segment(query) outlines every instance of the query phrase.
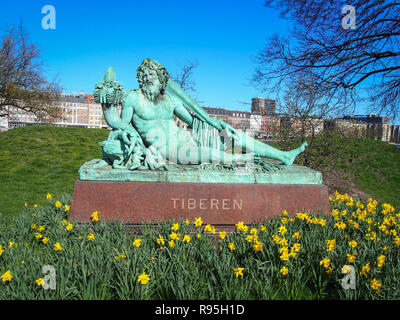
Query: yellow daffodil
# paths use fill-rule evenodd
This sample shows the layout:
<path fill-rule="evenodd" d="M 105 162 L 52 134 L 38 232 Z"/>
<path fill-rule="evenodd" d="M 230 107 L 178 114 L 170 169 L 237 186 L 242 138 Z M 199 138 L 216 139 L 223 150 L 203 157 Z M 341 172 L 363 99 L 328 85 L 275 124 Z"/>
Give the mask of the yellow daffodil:
<path fill-rule="evenodd" d="M 299 252 L 301 247 L 300 243 L 294 243 L 292 247 L 295 252 Z"/>
<path fill-rule="evenodd" d="M 283 236 L 287 231 L 286 227 L 283 225 L 281 225 L 278 229 L 278 233 Z"/>
<path fill-rule="evenodd" d="M 173 241 L 180 240 L 180 234 L 178 233 L 173 232 L 169 235 L 170 237 L 170 239 L 175 240 Z"/>
<path fill-rule="evenodd" d="M 240 221 L 236 224 L 235 224 L 237 228 L 237 230 L 245 232 L 249 231 L 248 230 L 248 226 L 244 225 L 243 221 Z"/>
<path fill-rule="evenodd" d="M 142 240 L 140 239 L 135 239 L 133 242 L 133 246 L 140 247 Z"/>
<path fill-rule="evenodd" d="M 7 271 L 3 274 L 0 276 L 0 280 L 2 280 L 4 282 L 10 282 L 14 276 L 12 276 L 10 270 Z"/>
<path fill-rule="evenodd" d="M 139 275 L 137 282 L 138 282 L 143 285 L 147 284 L 149 282 L 150 278 L 149 274 L 148 276 L 144 271 L 141 275 Z"/>
<path fill-rule="evenodd" d="M 288 244 L 288 240 L 285 238 L 281 238 L 278 243 L 279 245 L 283 246 L 287 246 Z"/>
<path fill-rule="evenodd" d="M 362 275 L 366 277 L 368 276 L 368 272 L 369 272 L 371 268 L 370 267 L 370 263 L 367 263 L 367 264 L 363 266 L 361 272 L 360 270 L 360 275 Z"/>
<path fill-rule="evenodd" d="M 169 247 L 174 247 L 175 245 L 175 244 L 174 240 L 170 240 L 168 243 Z"/>
<path fill-rule="evenodd" d="M 346 223 L 342 222 L 338 222 L 334 224 L 334 228 L 336 228 L 340 230 L 344 230 L 346 227 Z"/>
<path fill-rule="evenodd" d="M 292 237 L 293 238 L 298 240 L 299 238 L 300 240 L 301 235 L 300 237 L 300 232 L 297 232 L 293 234 Z"/>
<path fill-rule="evenodd" d="M 357 247 L 358 243 L 354 240 L 353 240 L 348 243 L 350 247 L 354 248 Z"/>
<path fill-rule="evenodd" d="M 326 268 L 328 268 L 330 265 L 330 259 L 326 258 L 324 258 L 324 259 L 320 261 L 320 265 L 322 265 Z"/>
<path fill-rule="evenodd" d="M 95 239 L 95 235 L 94 234 L 90 232 L 88 236 L 87 235 L 87 240 L 92 241 L 96 240 Z"/>
<path fill-rule="evenodd" d="M 370 284 L 371 288 L 377 291 L 379 290 L 379 289 L 382 285 L 378 280 L 374 278 L 374 279 L 371 280 Z"/>
<path fill-rule="evenodd" d="M 42 239 L 42 243 L 47 244 L 49 241 L 50 240 L 46 237 L 43 237 Z"/>
<path fill-rule="evenodd" d="M 158 239 L 157 240 L 157 244 L 162 245 L 166 244 L 165 243 L 165 239 L 160 235 Z"/>
<path fill-rule="evenodd" d="M 47 193 L 46 198 L 48 200 L 52 200 L 52 195 L 49 193 Z"/>
<path fill-rule="evenodd" d="M 228 248 L 232 251 L 234 251 L 236 249 L 235 244 L 231 242 L 231 243 L 228 244 Z"/>
<path fill-rule="evenodd" d="M 276 242 L 274 243 L 279 244 L 280 240 L 280 237 L 277 235 L 272 235 L 273 242 Z"/>
<path fill-rule="evenodd" d="M 334 250 L 336 242 L 336 240 L 327 240 L 326 250 L 327 252 L 332 251 Z"/>
<path fill-rule="evenodd" d="M 67 232 L 68 231 L 72 231 L 73 230 L 73 226 L 70 222 L 66 227 Z"/>
<path fill-rule="evenodd" d="M 189 225 L 190 224 L 190 220 L 188 219 L 187 219 L 184 221 L 186 225 Z"/>
<path fill-rule="evenodd" d="M 92 222 L 98 222 L 99 220 L 99 216 L 97 211 L 94 211 L 91 215 L 90 217 Z"/>
<path fill-rule="evenodd" d="M 385 255 L 380 255 L 377 259 L 377 265 L 380 269 L 382 267 L 384 263 L 386 258 Z"/>
<path fill-rule="evenodd" d="M 262 251 L 263 247 L 263 243 L 259 241 L 255 241 L 255 243 L 253 245 L 253 250 L 256 251 Z"/>
<path fill-rule="evenodd" d="M 180 230 L 179 229 L 179 225 L 180 224 L 176 223 L 172 225 L 174 226 L 171 227 L 171 230 L 176 231 Z"/>
<path fill-rule="evenodd" d="M 248 242 L 252 243 L 254 241 L 255 237 L 254 236 L 249 234 L 249 235 L 246 236 L 245 240 Z"/>
<path fill-rule="evenodd" d="M 223 238 L 224 240 L 226 236 L 226 232 L 225 231 L 221 231 L 220 233 L 219 231 L 219 238 L 223 240 Z"/>
<path fill-rule="evenodd" d="M 244 268 L 237 267 L 239 268 L 233 268 L 234 272 L 236 277 L 242 276 L 243 278 L 243 274 Z"/>
<path fill-rule="evenodd" d="M 59 251 L 62 250 L 62 247 L 60 243 L 58 242 L 56 242 L 53 246 L 53 247 L 55 251 Z"/>
<path fill-rule="evenodd" d="M 264 232 L 268 229 L 263 225 L 260 226 L 260 231 L 263 232 Z"/>
<path fill-rule="evenodd" d="M 42 286 L 44 283 L 44 279 L 42 278 L 40 278 L 36 280 L 35 281 L 38 286 Z"/>
<path fill-rule="evenodd" d="M 290 257 L 289 254 L 288 248 L 286 247 L 282 247 L 280 250 L 281 255 L 280 258 L 283 261 L 288 261 Z"/>
<path fill-rule="evenodd" d="M 186 235 L 184 236 L 182 241 L 185 242 L 189 243 L 191 239 L 189 235 Z"/>
<path fill-rule="evenodd" d="M 216 231 L 214 226 L 213 226 L 209 224 L 207 224 L 204 229 L 204 231 L 213 233 L 214 235 Z"/>
<path fill-rule="evenodd" d="M 200 218 L 202 217 L 197 217 L 199 218 L 195 218 L 195 222 L 194 223 L 196 227 L 200 227 L 203 223 L 202 219 Z"/>
<path fill-rule="evenodd" d="M 55 204 L 55 205 L 57 208 L 61 208 L 62 206 L 61 202 L 60 201 L 56 201 Z"/>
<path fill-rule="evenodd" d="M 289 273 L 289 271 L 287 267 L 285 266 L 284 266 L 280 269 L 280 273 L 285 276 Z"/>
<path fill-rule="evenodd" d="M 353 263 L 355 261 L 356 257 L 355 255 L 347 254 L 347 261 L 351 263 Z"/>

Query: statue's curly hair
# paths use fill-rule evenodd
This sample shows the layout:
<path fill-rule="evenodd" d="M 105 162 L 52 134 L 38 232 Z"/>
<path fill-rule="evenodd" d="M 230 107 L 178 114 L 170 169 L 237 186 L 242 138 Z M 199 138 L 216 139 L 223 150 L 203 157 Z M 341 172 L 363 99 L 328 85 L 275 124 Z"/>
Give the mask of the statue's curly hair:
<path fill-rule="evenodd" d="M 166 87 L 170 76 L 165 67 L 156 61 L 149 58 L 148 58 L 141 63 L 137 69 L 137 78 L 139 83 L 139 87 L 142 88 L 143 84 L 143 75 L 146 71 L 151 70 L 155 70 L 157 73 L 160 82 L 162 87 L 161 92 L 161 94 L 164 94 L 165 90 Z"/>

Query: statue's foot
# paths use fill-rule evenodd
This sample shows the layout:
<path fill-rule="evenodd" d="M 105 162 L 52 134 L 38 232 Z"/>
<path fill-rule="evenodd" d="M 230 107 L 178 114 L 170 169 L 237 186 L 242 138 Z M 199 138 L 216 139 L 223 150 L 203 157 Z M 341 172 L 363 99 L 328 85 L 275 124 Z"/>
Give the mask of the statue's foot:
<path fill-rule="evenodd" d="M 304 152 L 305 148 L 309 145 L 308 144 L 307 142 L 304 142 L 301 146 L 293 150 L 287 152 L 283 160 L 282 161 L 286 166 L 292 165 L 295 159 L 300 153 Z"/>

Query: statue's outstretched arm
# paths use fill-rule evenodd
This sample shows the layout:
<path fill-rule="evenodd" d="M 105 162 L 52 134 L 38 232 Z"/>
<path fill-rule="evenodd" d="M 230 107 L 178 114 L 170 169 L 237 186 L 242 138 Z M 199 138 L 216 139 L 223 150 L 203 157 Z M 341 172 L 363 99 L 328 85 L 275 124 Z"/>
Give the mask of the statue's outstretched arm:
<path fill-rule="evenodd" d="M 174 114 L 181 120 L 187 124 L 191 127 L 192 127 L 193 122 L 193 118 L 191 114 L 189 112 L 180 102 L 175 99 L 172 99 L 173 102 L 175 106 L 174 110 Z"/>
<path fill-rule="evenodd" d="M 166 89 L 174 98 L 178 100 L 194 113 L 201 120 L 207 123 L 218 130 L 221 130 L 222 128 L 219 123 L 219 122 L 210 117 L 206 111 L 201 107 L 181 88 L 170 78 L 169 78 Z"/>

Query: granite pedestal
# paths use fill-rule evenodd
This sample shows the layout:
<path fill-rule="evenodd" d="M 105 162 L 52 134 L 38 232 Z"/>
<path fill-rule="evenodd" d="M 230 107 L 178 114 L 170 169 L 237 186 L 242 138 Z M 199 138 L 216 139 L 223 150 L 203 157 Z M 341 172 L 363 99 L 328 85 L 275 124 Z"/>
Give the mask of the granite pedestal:
<path fill-rule="evenodd" d="M 80 179 L 76 181 L 72 201 L 70 219 L 79 222 L 89 222 L 91 213 L 98 211 L 101 219 L 111 222 L 117 220 L 128 224 L 139 225 L 143 223 L 157 223 L 166 219 L 171 219 L 176 221 L 180 218 L 192 220 L 201 216 L 204 223 L 227 229 L 242 220 L 246 224 L 256 223 L 272 217 L 281 216 L 283 209 L 293 216 L 296 212 L 312 212 L 329 213 L 328 187 L 322 184 L 322 174 L 308 168 L 294 165 L 267 174 L 249 170 L 230 172 L 212 172 L 199 170 L 139 171 L 131 171 L 106 167 L 93 169 L 93 162 L 89 162 L 80 168 Z"/>

